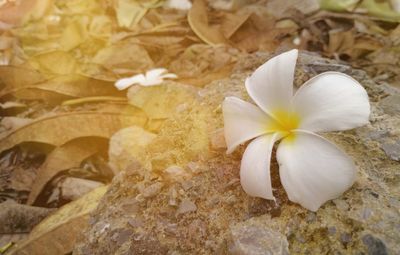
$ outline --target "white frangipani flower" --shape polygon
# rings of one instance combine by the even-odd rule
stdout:
[[[142,74],[135,75],[131,77],[119,79],[115,84],[118,90],[123,90],[133,85],[137,84],[143,86],[152,86],[157,85],[162,83],[164,79],[176,79],[177,77],[178,76],[172,73],[167,73],[167,69],[163,68],[158,68],[147,71],[144,75]]]
[[[326,72],[318,75],[308,81],[294,94],[293,89],[293,82],[298,50],[291,50],[273,58],[261,66],[246,80],[245,85],[248,93],[257,105],[252,104],[235,97],[228,97],[223,101],[224,129],[228,149],[227,153],[231,153],[237,146],[251,139],[256,138],[247,147],[243,155],[240,172],[241,187],[250,195],[267,199],[274,199],[272,191],[270,172],[270,159],[273,146],[278,140],[282,140],[278,146],[276,156],[279,164],[280,178],[290,200],[299,204],[312,211],[316,211],[324,202],[338,197],[352,185],[356,177],[356,170],[352,159],[332,143],[313,132],[339,131],[351,129],[368,123],[370,108],[368,96],[364,88],[355,80],[349,76],[336,72]]]

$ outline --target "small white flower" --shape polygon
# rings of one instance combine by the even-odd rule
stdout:
[[[177,77],[178,76],[172,73],[167,73],[166,74],[167,70],[163,68],[157,68],[147,71],[144,75],[142,74],[134,75],[134,76],[127,78],[120,79],[116,81],[115,85],[119,90],[123,90],[133,85],[137,84],[143,86],[152,86],[157,85],[162,83],[164,79],[176,79]]]
[[[326,72],[318,75],[308,81],[294,94],[293,89],[294,72],[298,55],[298,50],[291,50],[273,58],[261,66],[246,80],[245,84],[247,91],[257,106],[235,97],[228,97],[223,101],[224,131],[228,149],[227,153],[231,153],[237,146],[251,139],[256,138],[247,147],[243,155],[240,172],[241,185],[247,194],[266,199],[274,199],[271,183],[270,172],[270,158],[274,143],[282,139],[277,149],[277,160],[279,164],[280,178],[290,200],[299,204],[312,211],[316,211],[324,202],[338,197],[352,185],[356,177],[356,170],[352,159],[333,144],[324,138],[313,132],[320,132],[346,130],[361,126],[368,123],[370,108],[368,96],[364,88],[355,80],[349,76],[336,72]]]
[[[188,10],[192,7],[192,3],[188,0],[168,0],[164,3],[164,7],[174,9],[184,10]]]

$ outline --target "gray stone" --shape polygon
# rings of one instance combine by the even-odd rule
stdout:
[[[157,195],[159,193],[163,186],[163,184],[159,182],[157,182],[145,188],[141,191],[141,194],[146,198],[150,198]]]
[[[381,145],[382,148],[389,157],[393,160],[400,161],[400,140],[396,141],[394,141],[386,142]]]
[[[254,225],[250,222],[243,222],[235,225],[231,227],[230,232],[231,236],[231,240],[228,247],[229,254],[238,255],[284,255],[289,254],[288,246],[288,242],[285,236],[278,232],[268,228],[264,226],[260,226]]]
[[[180,204],[177,210],[177,215],[182,214],[188,213],[189,212],[193,212],[197,210],[197,208],[196,204],[189,200],[185,199],[180,203]]]
[[[381,240],[369,234],[368,234],[362,237],[362,239],[363,243],[367,246],[367,250],[369,255],[387,255],[389,254],[386,247],[385,243]]]
[[[400,95],[390,95],[382,100],[380,103],[380,105],[384,111],[386,113],[390,115],[400,115]]]

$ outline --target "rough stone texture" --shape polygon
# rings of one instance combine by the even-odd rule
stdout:
[[[135,159],[144,149],[155,137],[156,135],[143,129],[143,128],[136,126],[126,128],[122,129],[114,134],[110,139],[109,152],[109,164],[113,172],[116,174],[120,171],[125,170],[127,166],[131,164]]]
[[[253,198],[246,195],[240,186],[239,175],[240,161],[245,145],[228,156],[222,146],[213,146],[211,140],[223,126],[220,105],[225,96],[235,96],[250,100],[244,88],[244,79],[270,56],[263,54],[254,54],[240,60],[229,79],[214,81],[199,92],[199,99],[164,123],[157,137],[146,147],[145,156],[137,160],[148,162],[145,167],[133,164],[115,177],[109,190],[92,216],[89,229],[85,231],[73,254],[233,254],[259,254],[263,250],[284,254],[288,252],[292,254],[400,254],[400,174],[399,163],[382,149],[385,143],[400,140],[400,121],[397,115],[380,107],[380,100],[397,92],[386,85],[377,85],[363,72],[309,53],[303,53],[298,61],[295,83],[297,87],[316,74],[330,70],[348,73],[361,82],[369,93],[372,109],[370,124],[354,130],[326,134],[328,138],[342,148],[354,159],[358,169],[358,179],[352,188],[340,197],[323,205],[315,214],[289,201],[279,181],[278,165],[274,159],[271,165],[272,180],[276,202]],[[141,191],[157,183],[164,183],[155,196],[145,197]],[[177,214],[182,201],[189,201],[197,207],[185,213]],[[164,171],[172,166],[182,168],[186,178],[170,178],[174,171]],[[246,240],[246,235],[252,239]]]

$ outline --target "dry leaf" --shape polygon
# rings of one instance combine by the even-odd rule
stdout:
[[[24,108],[28,106],[22,103],[16,102],[7,101],[9,102],[0,103],[0,108],[4,109],[17,108]]]
[[[56,212],[45,219],[32,230],[27,240],[17,244],[9,253],[11,255],[44,255],[65,254],[71,252],[76,241],[77,237],[88,224],[89,213],[95,209],[98,203],[107,190],[108,186],[102,186],[92,191],[79,199],[72,202],[60,208]]]
[[[140,2],[128,0],[118,0],[117,5],[115,9],[117,15],[118,25],[122,27],[126,27],[129,28],[130,26],[138,24],[139,22],[143,17],[146,13],[148,9],[144,7],[140,4]]]
[[[221,44],[228,44],[227,39],[223,35],[221,31],[216,27],[210,25],[208,19],[207,4],[202,0],[194,0],[193,5],[188,14],[188,21],[192,29],[198,37],[208,44],[212,45]]]
[[[79,199],[79,198],[88,193],[92,190],[99,187],[104,185],[103,183],[91,180],[73,177],[65,177],[67,178],[62,178],[62,180],[61,181],[57,183],[57,188],[58,186],[61,191],[61,195],[62,199],[71,201]]]
[[[54,177],[61,172],[75,167],[79,167],[82,161],[98,152],[106,147],[106,141],[99,138],[89,137],[80,138],[72,140],[56,148],[47,156],[46,160],[38,170],[37,172],[37,176],[32,186],[27,203],[29,204],[33,204],[46,184]]]
[[[45,53],[38,55],[31,59],[34,66],[42,73],[51,73],[64,75],[71,74],[75,73],[77,69],[77,62],[75,58],[69,53],[64,51],[53,51],[51,52]]]
[[[223,33],[226,38],[230,38],[248,19],[252,13],[245,11],[242,12],[238,12],[234,14],[232,13],[227,13],[224,15],[224,19],[221,25],[222,26],[221,28]]]
[[[15,117],[12,116],[8,117],[3,117],[0,122],[0,125],[6,129],[7,130],[14,130],[21,127],[26,125],[32,122],[33,120],[34,119],[27,118]]]
[[[94,97],[87,97],[76,99],[67,100],[62,103],[62,105],[74,105],[87,103],[96,102],[104,102],[102,101],[109,102],[127,102],[127,99],[124,97],[103,96],[102,96],[98,96]]]
[[[11,200],[0,203],[0,222],[2,223],[0,226],[0,236],[6,233],[10,234],[19,233],[29,233],[32,229],[36,225],[52,212],[54,209],[45,208],[29,206],[27,205],[19,204]]]
[[[115,89],[112,82],[103,81],[97,79],[89,78],[79,75],[65,75],[63,76],[58,76],[50,80],[33,84],[19,84],[16,86],[8,86],[0,92],[0,97],[10,94],[22,99],[35,100],[43,98],[43,96],[37,94],[39,89],[40,91],[54,93],[70,97],[80,97],[103,96],[105,95],[112,96],[122,95],[122,93]],[[50,95],[57,96],[51,93]],[[48,97],[44,97],[46,100]]]
[[[121,69],[133,70],[138,71],[138,70],[143,71],[150,69],[154,64],[152,60],[145,49],[141,46],[134,44],[124,42],[124,43],[115,44],[109,47],[103,49],[99,51],[93,59],[93,63],[99,64],[110,70]]]
[[[342,1],[334,0],[321,0],[320,3],[321,9],[336,11],[350,11],[354,10],[354,9],[360,1],[361,0],[345,0],[347,1],[340,0]]]
[[[75,138],[91,136],[102,137],[107,138],[122,128],[133,125],[143,126],[146,122],[147,118],[137,110],[136,115],[129,114],[124,114],[124,108],[119,108],[120,112],[81,112],[65,113],[39,119],[28,124],[3,136],[0,141],[0,152],[11,148],[23,142],[36,142],[50,144],[55,146],[59,146]]]
[[[60,38],[60,46],[61,44],[63,50],[68,51],[78,46],[79,45],[86,39],[87,35],[87,29],[86,31],[87,24],[86,24],[81,20],[70,23],[66,26],[61,37]]]
[[[10,186],[12,189],[20,191],[28,191],[30,190],[35,179],[36,175],[35,171],[31,168],[29,168],[15,167],[12,172],[10,178],[11,181]]]
[[[29,69],[13,66],[0,66],[0,88],[3,87],[14,88],[18,87],[25,86],[28,84],[34,84],[45,81],[45,77],[41,74],[35,70],[31,69]]]

